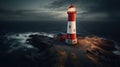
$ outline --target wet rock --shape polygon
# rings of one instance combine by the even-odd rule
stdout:
[[[93,61],[93,62],[97,64],[101,67],[105,66],[106,67],[119,67],[120,60],[119,62],[120,59],[119,56],[113,53],[113,51],[117,51],[119,50],[115,47],[116,45],[116,43],[110,40],[103,38],[95,36],[85,36],[83,37],[79,36],[78,39],[78,44],[74,46],[77,48],[81,51],[85,53],[87,57]]]
[[[18,37],[19,35],[23,36],[22,34],[16,34],[18,35],[16,37],[12,39],[8,39],[8,41],[5,39],[0,40],[0,44],[4,44],[1,42],[5,42],[4,45],[0,45],[1,50],[0,53],[1,54],[0,57],[0,66],[2,67],[6,67],[10,66],[15,67],[119,67],[120,60],[120,56],[115,54],[114,51],[118,51],[119,50],[115,47],[116,45],[116,43],[110,40],[103,38],[95,36],[78,36],[78,42],[76,45],[72,45],[64,43],[62,40],[58,40],[61,38],[56,39],[46,36],[42,35],[38,33],[39,34],[32,34],[28,36],[24,36],[25,44],[23,40],[22,43],[20,43],[21,41],[18,40],[20,40]],[[5,49],[3,48],[5,45],[7,49]],[[17,37],[19,39],[17,40],[15,38]],[[4,49],[3,51],[2,48]],[[20,42],[16,42],[18,41]],[[18,44],[20,45],[17,45]],[[33,47],[30,47],[31,46]]]

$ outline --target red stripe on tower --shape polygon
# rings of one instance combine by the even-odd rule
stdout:
[[[71,5],[68,10],[67,12],[68,16],[68,20],[67,29],[67,36],[66,43],[71,44],[76,44],[77,42],[76,29],[76,16],[77,12],[75,6],[73,5]]]

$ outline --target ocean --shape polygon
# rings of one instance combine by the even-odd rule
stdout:
[[[67,21],[48,21],[50,22],[46,21],[0,21],[0,32],[1,36],[3,34],[14,32],[15,33],[32,32],[39,32],[54,33],[59,33],[61,32],[66,33],[67,25]],[[118,43],[120,43],[120,29],[119,31],[120,27],[120,23],[118,22],[89,22],[81,21],[77,21],[77,32],[78,34],[87,35],[95,35],[109,39],[116,41]]]

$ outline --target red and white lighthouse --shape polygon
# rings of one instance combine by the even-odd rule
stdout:
[[[77,11],[74,5],[71,5],[68,10],[67,12],[68,16],[68,20],[67,29],[67,34],[66,43],[71,44],[76,44],[77,42],[76,29],[76,17]]]

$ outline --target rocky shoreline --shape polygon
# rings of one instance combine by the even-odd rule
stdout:
[[[1,61],[0,66],[2,67],[6,67],[10,66],[15,67],[119,67],[120,63],[120,57],[119,53],[116,53],[117,50],[119,52],[118,48],[116,48],[116,46],[117,44],[113,41],[103,38],[96,36],[83,36],[79,35],[78,38],[78,43],[75,45],[66,44],[60,37],[52,35],[42,33],[24,33],[26,34],[21,34],[9,35],[5,36],[5,38],[0,37],[0,44],[3,44],[1,45],[0,46],[0,63]]]

